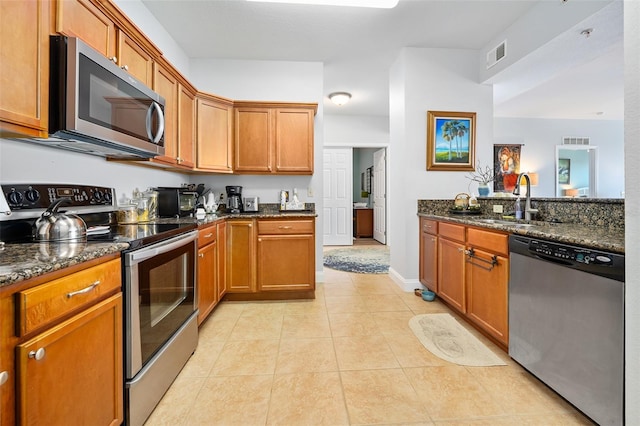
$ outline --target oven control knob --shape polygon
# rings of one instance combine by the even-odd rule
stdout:
[[[93,195],[94,200],[99,203],[103,200],[103,194],[100,190],[96,190]]]
[[[7,194],[7,200],[9,204],[14,205],[19,205],[23,202],[23,198],[22,194],[13,190],[13,191]]]
[[[38,201],[40,197],[40,196],[39,192],[35,189],[33,188],[29,188],[25,193],[25,197],[30,203],[34,203]]]
[[[109,204],[109,206],[112,202],[112,200],[111,193],[107,191],[108,192],[105,192],[103,197],[104,203],[105,204]]]

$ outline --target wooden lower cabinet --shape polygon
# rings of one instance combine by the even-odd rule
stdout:
[[[197,281],[198,313],[198,326],[204,321],[214,308],[219,301],[218,282],[218,250],[216,225],[214,225],[200,230],[197,270]]]
[[[465,248],[464,243],[454,241],[439,237],[438,242],[438,268],[437,272],[438,276],[438,295],[459,311],[465,313]]]
[[[474,248],[472,258],[467,261],[466,268],[467,316],[495,338],[506,345],[508,344],[508,291],[509,269],[509,258]],[[495,260],[495,264],[491,265]]]
[[[226,221],[217,222],[216,228],[218,245],[217,262],[218,283],[217,287],[218,293],[218,301],[221,301],[227,291],[226,268],[227,247],[226,243],[227,239],[227,225]]]
[[[423,217],[420,221],[420,281],[439,296],[445,302],[505,349],[508,347],[508,287],[509,275],[508,234],[502,232],[429,219]],[[437,262],[437,272],[433,273],[433,263]]]
[[[77,424],[106,425],[119,425],[123,420],[123,361],[122,338],[122,294],[118,293],[62,323],[34,337],[16,348],[18,425],[40,424],[47,425]]]
[[[231,220],[227,222],[227,260],[226,280],[228,297],[238,300],[242,298],[237,293],[252,299],[294,297],[311,297],[315,287],[315,218],[292,218],[276,219],[240,220]]]
[[[438,293],[437,267],[438,269],[438,247],[437,222],[423,218],[421,218],[420,225],[421,225],[420,238],[420,267],[419,278],[420,282],[432,291]]]
[[[227,221],[227,243],[226,286],[227,292],[234,293],[246,293],[255,292],[257,288],[256,283],[256,251],[255,247],[256,243],[255,220],[231,220]]]
[[[265,235],[259,236],[257,245],[258,251],[258,291],[266,291],[314,290],[315,286],[315,240],[313,235]]]
[[[362,209],[353,209],[354,223],[354,227],[353,231],[354,237],[358,238],[363,237],[373,237],[373,209],[366,208]]]

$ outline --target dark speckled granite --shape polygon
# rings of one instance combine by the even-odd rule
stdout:
[[[124,250],[130,246],[126,243],[87,243],[83,242],[72,246],[65,243],[48,243],[6,244],[0,251],[0,287],[23,281],[41,275]],[[208,215],[203,219],[199,220],[194,218],[169,218],[157,219],[156,223],[195,223],[200,226],[214,223],[220,220],[242,218],[279,218],[312,217],[317,216],[314,204],[306,204],[311,210],[279,212],[279,204],[264,204],[260,206],[260,211],[252,213],[234,214],[222,213],[218,215]]]
[[[517,225],[526,221],[515,221],[511,224],[494,224],[480,222],[483,218],[502,219],[503,214],[493,213],[492,206],[498,204],[504,205],[504,215],[513,209],[514,199],[498,198],[479,198],[482,209],[482,215],[467,215],[453,214],[450,210],[453,206],[453,200],[418,200],[418,216],[430,217],[439,220],[444,220],[505,231],[510,233],[551,240],[619,253],[624,253],[624,200],[616,199],[611,200],[593,199],[533,199],[532,205],[540,210],[535,220],[528,222],[534,226],[522,227]],[[562,223],[550,222],[554,219]]]
[[[128,243],[90,243],[83,242],[75,244],[61,243],[43,243],[7,244],[0,252],[0,287],[19,282],[110,254],[117,253],[129,247]]]

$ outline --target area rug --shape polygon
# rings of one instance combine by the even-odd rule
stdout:
[[[341,271],[368,274],[377,274],[388,273],[389,267],[389,251],[388,246],[352,246],[328,250],[324,254],[324,266]]]
[[[468,366],[493,366],[506,365],[502,360],[468,331],[453,317],[447,313],[417,315],[410,319],[409,326],[421,343],[432,353],[442,359],[456,364]]]

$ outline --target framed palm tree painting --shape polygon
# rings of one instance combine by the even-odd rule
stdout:
[[[456,171],[475,171],[475,130],[476,112],[455,112],[427,111],[427,170]]]

